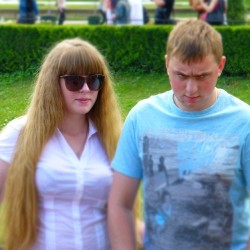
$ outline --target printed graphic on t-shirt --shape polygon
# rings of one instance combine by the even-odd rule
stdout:
[[[218,135],[212,135],[205,133],[193,131],[172,131],[166,136],[162,135],[158,137],[150,135],[145,135],[141,141],[143,149],[143,158],[145,209],[146,218],[146,235],[145,250],[171,250],[175,249],[182,250],[186,249],[195,250],[226,250],[230,249],[232,234],[233,213],[232,206],[230,202],[230,188],[235,175],[239,145],[238,141],[232,137],[223,138]]]

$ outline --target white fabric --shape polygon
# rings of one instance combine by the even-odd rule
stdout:
[[[109,7],[106,12],[107,24],[113,24],[114,23],[112,17],[112,11]]]
[[[39,203],[41,225],[38,228],[38,238],[32,250],[105,250],[110,249],[107,233],[106,216],[106,210],[107,198],[112,179],[112,174],[108,158],[99,140],[97,131],[90,121],[89,133],[84,150],[79,160],[61,133],[58,129],[47,144],[39,160],[36,175],[36,179],[40,202]],[[25,121],[25,118],[18,118],[10,123],[0,134],[0,158],[5,161],[10,163],[13,155],[14,146],[16,142],[19,132]]]
[[[145,24],[143,22],[143,7],[142,0],[129,0],[130,6],[131,6],[130,19],[131,20],[130,23],[136,25],[141,25]]]

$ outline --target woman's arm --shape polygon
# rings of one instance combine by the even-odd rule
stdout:
[[[206,11],[204,7],[203,6],[204,1],[202,0],[190,0],[191,6],[192,6],[194,10],[199,11]]]
[[[204,3],[203,1],[202,6],[204,8],[206,12],[212,12],[214,9],[219,0],[213,0],[209,3],[211,4]]]
[[[139,188],[140,180],[133,178],[128,177],[120,173],[115,171],[114,173],[113,182],[110,193],[109,197],[108,208],[108,219],[109,235],[111,243],[112,250],[132,250],[136,249],[136,237],[133,210],[135,200],[138,189]]]
[[[4,161],[0,159],[0,203],[1,203],[3,199],[4,189],[6,179],[9,166],[9,164]]]

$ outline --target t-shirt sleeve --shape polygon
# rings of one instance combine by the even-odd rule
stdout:
[[[247,187],[248,193],[250,197],[250,134],[247,135],[245,142],[243,146],[242,154],[242,158],[241,163],[242,161],[243,168],[245,175]]]
[[[0,133],[0,159],[8,163],[11,163],[13,156],[15,148],[16,143],[20,132],[20,122],[15,119],[6,125]]]
[[[138,125],[136,119],[136,112],[135,108],[130,111],[125,121],[117,148],[114,158],[112,162],[112,168],[117,171],[127,176],[139,179],[143,178],[142,177],[142,167],[141,160],[139,156],[140,153],[139,144],[140,139],[138,133]]]

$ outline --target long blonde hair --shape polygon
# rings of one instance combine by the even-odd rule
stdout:
[[[32,98],[27,114],[27,121],[19,136],[15,150],[14,157],[10,167],[7,179],[5,197],[5,215],[6,225],[5,229],[6,239],[5,244],[7,250],[26,250],[30,248],[35,241],[37,236],[37,226],[39,225],[38,208],[38,194],[35,181],[36,166],[44,147],[55,131],[63,117],[63,100],[59,84],[59,76],[65,74],[88,74],[99,73],[105,76],[103,87],[99,92],[97,100],[94,106],[88,115],[94,123],[96,127],[105,150],[111,161],[113,157],[122,126],[122,121],[119,108],[113,88],[113,84],[107,64],[104,58],[98,50],[88,42],[77,38],[64,40],[55,45],[50,51],[45,58],[38,74]]]

